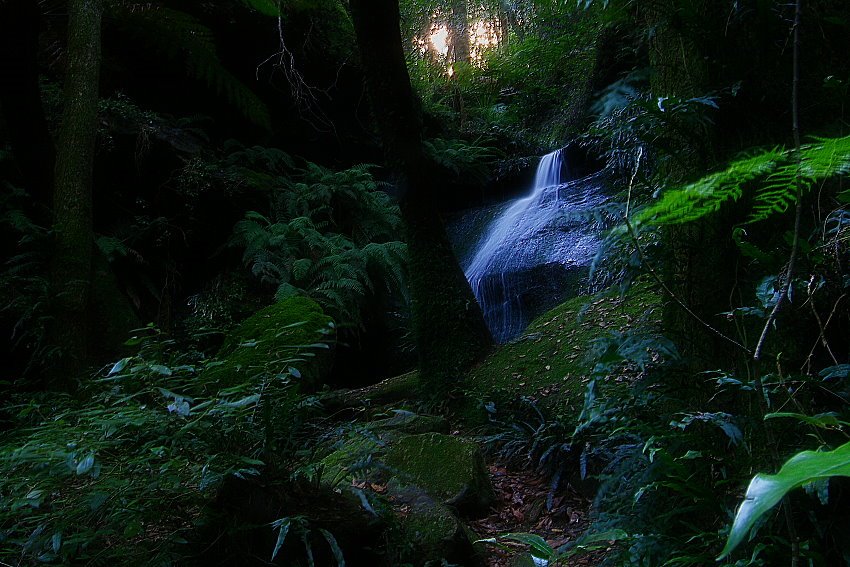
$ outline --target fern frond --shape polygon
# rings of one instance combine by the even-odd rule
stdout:
[[[124,29],[167,59],[184,62],[189,75],[206,83],[249,120],[266,129],[272,129],[268,109],[252,90],[223,66],[217,54],[212,31],[196,18],[184,12],[151,3],[123,2],[109,3],[112,14],[117,22],[124,23]]]
[[[669,190],[656,202],[637,213],[633,219],[635,226],[643,225],[658,226],[691,222],[717,211],[725,202],[739,200],[747,189],[753,187],[752,211],[747,222],[752,223],[762,221],[774,214],[785,212],[795,201],[798,182],[803,195],[815,184],[833,176],[846,175],[850,170],[850,136],[838,138],[816,138],[814,142],[800,147],[799,159],[795,159],[794,150],[776,148],[733,162],[723,171],[711,174],[681,188]]]
[[[691,222],[717,210],[727,201],[740,199],[746,184],[773,171],[782,160],[786,159],[783,150],[776,148],[732,163],[726,170],[709,175],[683,187],[665,192],[659,201],[642,210],[634,219],[635,225],[646,224],[661,225]]]

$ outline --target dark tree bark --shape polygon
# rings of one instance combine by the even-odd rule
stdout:
[[[53,171],[55,159],[55,150],[48,128],[40,96],[37,61],[40,12],[36,0],[0,0],[0,76],[3,82],[0,91],[0,110],[7,128],[12,150],[24,180],[25,186],[33,200],[32,213],[38,221],[48,222],[50,201],[53,188]]]
[[[421,136],[421,120],[417,98],[412,88],[405,62],[399,26],[399,9],[397,0],[351,0],[350,4],[375,121],[388,161],[398,170],[402,194],[400,204],[406,225],[410,262],[410,287],[414,332],[420,359],[420,370],[426,384],[449,384],[484,355],[492,341],[479,307],[454,255],[434,203],[432,188],[440,181],[431,176],[435,169],[424,154]]]
[[[664,269],[666,282],[670,289],[693,313],[688,313],[674,301],[668,301],[664,314],[665,329],[688,360],[697,366],[714,364],[735,352],[735,346],[694,319],[694,314],[711,327],[728,336],[734,332],[722,313],[730,310],[730,295],[734,285],[737,253],[731,238],[731,228],[734,222],[727,208],[712,216],[690,223],[668,227],[664,230],[665,247],[670,252]],[[675,1],[666,0],[645,7],[643,16],[648,28],[655,30],[648,46],[651,71],[651,89],[654,96],[670,96],[684,99],[705,95],[709,89],[708,70],[705,63],[706,47],[694,30],[698,25],[707,27],[718,23],[723,16],[721,10],[706,0],[693,1],[690,5],[692,11],[685,22]],[[710,163],[711,139],[706,140],[702,153],[693,147],[693,141],[682,137],[673,141],[678,159],[674,165],[660,172],[669,185],[679,184],[705,173]]]
[[[87,313],[89,302],[93,248],[92,217],[92,173],[95,149],[101,43],[102,0],[70,0],[68,4],[69,11],[67,65],[64,88],[64,103],[55,172],[54,214],[55,250],[52,271],[52,281],[55,299],[54,321],[51,333],[53,344],[59,347],[61,358],[52,381],[54,387],[69,387],[73,373],[85,363],[87,352]]]

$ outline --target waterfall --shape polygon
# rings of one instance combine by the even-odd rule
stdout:
[[[551,308],[551,299],[558,296],[566,286],[577,287],[577,281],[585,274],[598,246],[597,237],[600,230],[582,214],[603,201],[598,174],[576,180],[562,180],[561,172],[565,169],[563,150],[557,150],[542,157],[537,169],[533,187],[528,195],[510,202],[487,228],[464,271],[495,339],[502,343],[517,336],[540,310],[529,309],[529,303]]]

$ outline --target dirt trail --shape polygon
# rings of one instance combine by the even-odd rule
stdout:
[[[489,515],[470,523],[470,527],[482,538],[488,538],[511,532],[527,532],[542,536],[554,549],[581,536],[589,524],[588,513],[591,501],[569,488],[560,490],[558,495],[553,498],[551,510],[547,510],[547,501],[550,486],[547,480],[533,471],[509,469],[498,463],[491,463],[489,467],[491,479],[496,495],[496,501]],[[483,554],[489,567],[508,567],[512,558],[515,554],[490,545]],[[595,552],[572,558],[558,565],[587,566],[599,565],[605,552]],[[526,547],[516,543],[517,552],[522,551]]]

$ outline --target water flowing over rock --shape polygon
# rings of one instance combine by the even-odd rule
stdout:
[[[508,202],[487,228],[465,263],[465,273],[495,339],[502,343],[514,338],[527,326],[531,319],[570,295],[575,295],[586,278],[589,267],[598,249],[601,224],[593,219],[591,211],[606,200],[601,173],[577,179],[561,174],[567,169],[563,150],[556,150],[541,158],[530,195]]]

